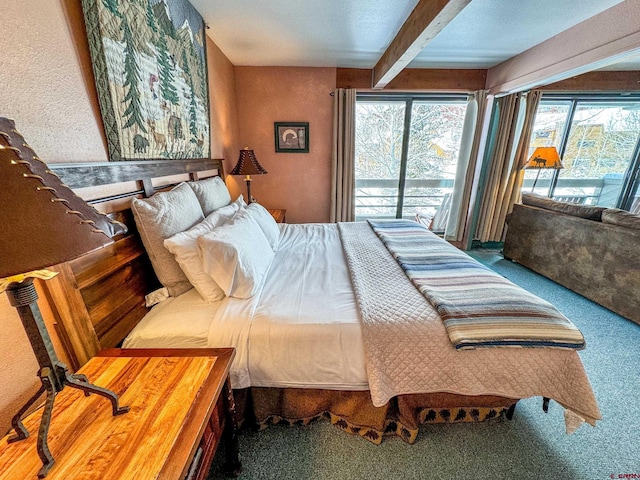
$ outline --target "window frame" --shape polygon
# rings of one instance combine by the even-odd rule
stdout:
[[[443,104],[450,103],[463,104],[468,104],[470,93],[417,93],[397,92],[389,93],[367,92],[356,92],[356,104],[359,102],[391,102],[400,103],[404,102],[404,119],[402,139],[401,155],[399,168],[398,189],[398,199],[396,205],[396,209],[395,218],[400,219],[404,210],[407,166],[408,158],[413,105],[414,102],[429,102]]]
[[[564,158],[575,113],[580,103],[598,104],[613,103],[640,102],[640,94],[616,93],[601,94],[567,93],[558,94],[544,92],[540,100],[540,107],[546,103],[569,102],[569,109],[558,148],[560,157]],[[621,191],[615,206],[625,210],[630,210],[636,192],[640,187],[640,132],[639,130],[629,164],[623,178]],[[549,198],[553,198],[560,174],[560,170],[555,170],[551,176],[548,194]]]

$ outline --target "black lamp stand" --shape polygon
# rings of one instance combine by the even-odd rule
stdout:
[[[538,180],[540,171],[542,169],[537,169],[537,172],[536,177],[533,184],[531,192],[534,192],[535,188],[536,185]]]
[[[50,422],[56,395],[66,386],[82,390],[86,397],[93,393],[106,397],[111,401],[113,416],[123,414],[129,411],[129,406],[119,406],[118,397],[113,391],[90,384],[85,375],[69,373],[67,366],[58,359],[51,340],[37,305],[38,296],[31,277],[20,283],[15,282],[8,285],[7,292],[11,305],[16,308],[40,366],[38,374],[42,384],[38,390],[12,419],[12,427],[16,434],[9,438],[9,443],[25,439],[30,435],[22,422],[22,417],[46,390],[46,399],[38,434],[37,451],[43,465],[38,474],[39,479],[45,477],[55,462],[53,457],[48,447],[47,439]]]

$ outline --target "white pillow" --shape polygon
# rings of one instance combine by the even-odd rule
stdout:
[[[227,296],[239,298],[249,298],[258,292],[265,279],[274,255],[269,242],[256,222],[247,214],[246,210],[241,210],[227,223],[199,237],[197,243],[202,261],[203,270],[219,285]]]
[[[221,177],[217,176],[197,181],[187,182],[194,192],[201,206],[204,215],[207,216],[215,210],[229,204],[232,201],[228,190]]]
[[[276,222],[273,217],[264,207],[257,203],[251,203],[246,208],[247,211],[260,227],[265,235],[272,249],[276,252],[280,239],[280,230]]]
[[[242,195],[240,195],[235,201],[227,205],[217,209],[212,213],[217,213],[221,215],[227,216],[230,220],[238,211],[246,207],[247,205]]]
[[[167,288],[171,296],[177,296],[191,289],[191,285],[171,253],[163,245],[164,240],[195,225],[204,219],[198,200],[192,189],[185,183],[181,183],[169,192],[158,192],[149,198],[132,200],[131,208],[141,238],[155,272],[162,285]]]
[[[197,246],[197,238],[229,221],[234,212],[228,216],[223,214],[225,209],[233,210],[232,204],[215,211],[204,220],[185,232],[181,232],[165,240],[164,245],[174,256],[187,278],[206,302],[211,303],[225,298],[225,293],[211,277],[203,269]]]
[[[246,203],[242,194],[240,194],[233,203],[238,204],[240,208],[245,208],[247,207],[247,203]]]

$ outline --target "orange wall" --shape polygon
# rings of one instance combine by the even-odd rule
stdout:
[[[219,48],[207,36],[207,57],[209,76],[210,113],[211,151],[211,158],[225,158],[224,168],[227,172],[234,166],[229,163],[237,154],[238,145],[237,138],[238,125],[237,120],[234,67]]]
[[[3,34],[0,43],[7,54],[3,56],[0,72],[0,116],[13,118],[26,139],[45,162],[76,162],[107,161],[107,154],[80,5],[78,0],[43,1],[4,0],[2,8],[3,17],[12,19],[3,23]],[[0,299],[0,382],[2,389],[0,399],[0,437],[9,427],[11,418],[37,388],[38,383],[36,375],[38,366],[18,316],[5,295],[1,294]],[[208,39],[208,54],[211,115],[211,145],[213,158],[238,157],[234,67],[218,48]]]
[[[239,138],[239,146],[253,149],[260,164],[267,170],[269,174],[253,176],[252,193],[260,203],[269,208],[286,208],[288,223],[329,222],[332,137],[333,99],[330,94],[336,87],[336,68],[276,67],[235,67]],[[309,122],[309,153],[275,153],[274,126],[275,121]],[[228,177],[228,183],[233,191],[237,187],[246,197],[246,185],[241,177]],[[229,157],[231,168],[238,159],[237,150],[234,157]]]

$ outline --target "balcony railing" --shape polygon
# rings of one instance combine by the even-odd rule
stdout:
[[[398,195],[398,181],[390,179],[357,179],[356,184],[356,219],[369,218],[394,218],[396,214]],[[416,210],[435,212],[441,204],[445,194],[453,190],[453,179],[406,179],[403,214],[407,218],[414,217]]]
[[[398,180],[388,179],[357,179],[356,184],[356,219],[360,220],[368,218],[395,218],[396,214],[398,197]],[[614,206],[617,200],[622,179],[605,177],[594,179],[559,179],[554,193],[554,198],[563,201],[593,205]],[[406,179],[403,213],[403,218],[413,218],[418,211],[426,215],[433,215],[442,207],[445,194],[452,194],[454,181],[450,179]],[[543,193],[548,192],[550,184],[550,179],[539,179],[536,184],[536,192]],[[530,191],[534,184],[534,179],[525,179],[523,185],[523,191]],[[636,197],[634,205],[640,205],[640,197]]]

